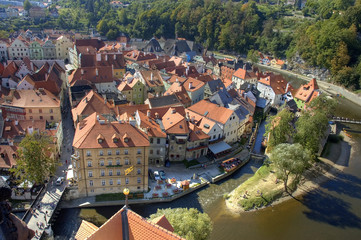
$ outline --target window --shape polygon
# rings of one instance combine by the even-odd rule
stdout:
[[[138,175],[141,174],[141,169],[137,169],[137,173]]]
[[[159,150],[156,151],[158,156],[160,154],[160,150]]]
[[[101,176],[104,176],[105,175],[105,171],[103,170],[101,170]]]
[[[108,150],[108,155],[112,155],[112,151],[110,150]]]
[[[104,166],[104,160],[101,160],[100,162],[100,166]]]
[[[153,141],[153,138],[150,138],[150,142],[152,145]]]
[[[90,161],[88,161],[88,167],[92,167],[92,162]]]
[[[157,144],[160,144],[160,138],[157,139]]]
[[[119,178],[117,181],[117,185],[121,185],[121,180]]]
[[[116,165],[120,165],[120,160],[118,158],[116,161]]]
[[[119,155],[120,153],[120,151],[118,150],[116,150],[116,155]]]
[[[182,148],[183,147],[179,146],[179,150],[182,150]]]
[[[29,109],[29,113],[32,113],[32,109]]]
[[[54,120],[54,117],[52,116],[49,117],[51,118],[49,119]]]
[[[141,182],[141,178],[139,176],[137,179],[137,183],[140,184]]]
[[[105,180],[102,180],[101,182],[102,186],[105,186]]]
[[[31,121],[33,118],[32,116],[29,117]]]
[[[121,173],[119,169],[117,171],[117,176],[120,176]]]
[[[92,171],[88,171],[88,175],[89,177],[93,177]]]
[[[129,165],[129,159],[125,159],[125,165]]]
[[[108,166],[112,166],[112,161],[108,161]]]
[[[39,119],[42,120],[43,118],[43,116],[39,116]]]
[[[137,149],[137,154],[141,154],[141,149]]]
[[[113,180],[111,178],[109,181],[109,185],[113,185]]]
[[[129,178],[126,178],[125,182],[126,180],[126,184],[129,184]]]
[[[39,113],[42,113],[42,109],[39,109]]]
[[[151,148],[150,150],[150,154],[153,154],[153,150]]]
[[[109,176],[112,176],[113,174],[113,170],[109,170]]]
[[[52,113],[53,113],[53,109],[50,109],[49,112]]]
[[[128,155],[128,150],[126,150],[128,149],[124,150],[124,154],[127,155]]]
[[[137,158],[137,164],[141,164],[141,158]]]
[[[87,151],[86,154],[87,156],[91,156],[91,152],[89,151]]]
[[[100,150],[99,153],[100,156],[103,156],[103,150]],[[101,140],[100,138],[99,140]]]

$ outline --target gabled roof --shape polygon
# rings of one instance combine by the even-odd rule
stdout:
[[[46,120],[42,119],[44,120],[27,120],[9,121],[5,121],[4,124],[4,129],[3,133],[2,138],[7,139],[12,139],[18,136],[25,136],[26,133],[30,134],[29,129],[35,130],[41,132],[45,132],[46,130]]]
[[[142,77],[145,81],[146,85],[149,87],[159,87],[163,86],[163,79],[159,71],[157,70],[152,70],[148,71],[140,71],[140,73]]]
[[[176,106],[181,106],[182,104],[179,100],[175,95],[165,95],[163,96],[151,98],[148,98],[149,103],[152,109],[153,108],[165,107]]]
[[[308,83],[300,86],[300,87],[295,94],[294,97],[300,100],[305,102],[309,102],[311,99],[311,98],[315,91],[319,89],[317,82],[315,78],[314,78]]]
[[[88,116],[95,112],[99,114],[111,114],[112,112],[112,106],[101,96],[93,90],[91,90],[86,95],[79,103],[76,107],[72,109],[73,120],[76,121],[78,115],[79,116]]]
[[[148,137],[142,132],[128,123],[109,122],[104,118],[97,113],[95,111],[94,113],[77,124],[73,142],[73,146],[78,149],[103,148],[112,148],[135,147],[144,147],[149,145]],[[112,136],[116,133],[123,137],[116,142],[112,140]],[[104,140],[102,142],[94,141],[100,133],[104,136]],[[128,141],[125,140],[127,135]]]
[[[210,136],[203,132],[201,128],[197,127],[197,125],[190,122],[189,123],[189,127],[190,131],[189,136],[189,141],[196,141],[205,139],[209,139],[210,137]]]
[[[103,66],[99,67],[87,67],[79,68],[73,71],[73,72],[69,77],[69,82],[71,86],[75,85],[77,81],[82,80],[87,80],[93,84],[98,83],[106,83],[113,82],[114,79],[112,73],[112,67],[110,66]]]
[[[16,146],[4,145],[0,145],[0,168],[10,169],[11,168],[16,165],[17,148]]]
[[[187,122],[185,118],[184,112],[179,112],[174,108],[169,108],[165,115],[163,116],[162,121],[165,131],[169,134],[188,134],[189,130]]]
[[[94,39],[77,39],[75,40],[75,44],[77,47],[86,46],[84,47],[90,46],[94,48],[99,49],[105,46],[104,42],[102,40]]]
[[[4,102],[3,105],[7,105],[16,107],[25,108],[30,108],[35,107],[33,108],[46,107],[51,107],[55,108],[60,107],[60,100],[50,92],[45,89],[41,90],[16,90],[12,93],[13,95],[11,99],[11,102]]]
[[[192,111],[201,115],[209,118],[215,121],[220,123],[225,124],[233,113],[233,111],[229,109],[222,107],[219,106],[206,100],[202,100],[189,107],[188,110]]]
[[[253,72],[249,72],[242,68],[238,68],[240,69],[237,69],[235,73],[234,72],[233,76],[239,78],[243,80],[252,79],[257,79],[257,75]]]
[[[129,86],[126,81],[122,81],[118,86],[117,89],[120,91],[128,91],[132,90],[132,87]]]
[[[269,74],[269,76],[262,78],[257,82],[259,82],[272,88],[275,93],[276,94],[278,95],[287,93],[289,91],[293,91],[293,88],[291,84],[287,84],[289,83],[287,81],[283,79],[282,75],[279,75]]]
[[[142,129],[146,129],[146,134],[151,137],[155,137],[164,138],[166,137],[166,133],[162,131],[161,127],[160,126],[156,121],[155,119],[150,116],[149,118],[146,113],[143,112],[145,111],[138,111],[138,114],[140,118],[140,126]]]
[[[165,216],[166,215],[163,215],[153,219],[152,221],[153,223],[158,225],[166,229],[171,232],[174,232],[174,229],[168,220]]]
[[[124,207],[120,210],[98,229],[85,239],[92,240],[116,240],[120,239],[139,240],[146,240],[150,239],[159,240],[185,240],[167,229],[151,221],[147,220],[129,209]],[[164,220],[159,219],[159,223],[164,225],[165,227],[169,227]]]
[[[186,90],[187,91],[189,92],[193,92],[197,91],[202,88],[205,84],[205,83],[201,81],[194,78],[190,78],[192,77],[189,78],[185,81],[183,85]]]
[[[83,220],[82,220],[81,224],[76,234],[75,239],[78,240],[85,240],[91,235],[99,229],[98,227],[91,223],[87,221]]]
[[[3,72],[2,77],[6,78],[11,76],[16,75],[14,74],[18,71],[18,67],[14,61],[10,61],[6,67],[5,67]]]
[[[124,105],[117,105],[115,108],[117,116],[120,116],[126,114],[128,115],[126,116],[133,117],[133,119],[134,119],[136,111],[139,110],[147,110],[149,109],[149,105],[145,104],[130,105],[126,105],[122,104]],[[123,120],[125,120],[124,118]]]

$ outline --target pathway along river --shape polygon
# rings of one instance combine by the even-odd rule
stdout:
[[[225,239],[229,240],[248,239],[329,239],[361,239],[361,233],[361,126],[348,125],[352,130],[360,132],[352,134],[355,142],[352,147],[354,151],[343,173],[335,180],[330,180],[322,185],[319,189],[315,190],[303,197],[302,201],[290,200],[278,205],[254,212],[247,212],[239,214],[233,214],[226,208],[223,195],[230,192],[254,173],[261,163],[252,161],[242,169],[229,178],[198,191],[171,203],[140,205],[130,205],[131,209],[143,216],[147,217],[159,208],[193,207],[209,214],[214,224],[213,232],[210,239],[215,240]],[[54,228],[54,232],[58,239],[69,239],[73,231],[76,231],[80,223],[79,209],[63,209],[60,213]],[[345,117],[361,119],[361,108],[353,103],[341,98],[336,115]],[[83,210],[85,214],[91,215],[95,213],[108,218],[121,208],[120,207],[105,207]]]

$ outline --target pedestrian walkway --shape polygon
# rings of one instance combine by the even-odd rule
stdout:
[[[30,216],[24,219],[30,229],[34,230],[36,234],[33,239],[40,239],[46,229],[50,228],[49,223],[66,188],[67,184],[66,176],[68,167],[70,163],[70,157],[72,153],[72,144],[74,133],[73,127],[73,123],[71,118],[71,114],[62,114],[63,132],[63,141],[60,152],[60,160],[61,166],[56,170],[56,175],[47,185],[44,191],[45,191],[33,205],[32,209],[30,209]],[[56,181],[58,177],[62,177],[66,180],[61,184],[57,184]]]

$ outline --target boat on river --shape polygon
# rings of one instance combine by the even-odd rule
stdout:
[[[225,172],[230,173],[236,170],[241,166],[242,160],[241,160],[238,158],[232,158],[225,160],[221,163],[221,167],[223,168]]]

